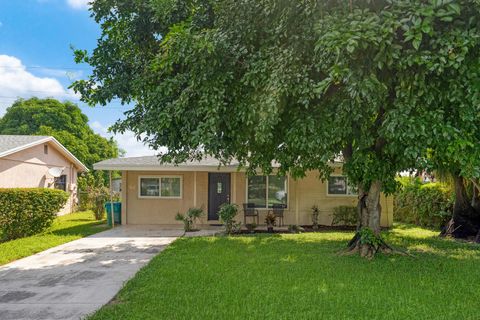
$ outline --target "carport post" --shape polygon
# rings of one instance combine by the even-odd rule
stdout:
[[[113,229],[115,225],[114,218],[114,213],[113,196],[112,178],[112,172],[110,169],[109,174],[109,179],[110,195],[110,199],[111,215],[112,227]]]

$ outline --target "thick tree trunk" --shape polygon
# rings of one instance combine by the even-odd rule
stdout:
[[[453,175],[455,191],[455,201],[452,218],[442,233],[442,235],[452,236],[456,238],[465,238],[478,236],[477,235],[480,229],[480,216],[476,210],[472,207],[472,202],[468,200],[464,180],[460,175]]]
[[[381,189],[382,185],[380,181],[374,181],[367,191],[361,186],[359,186],[359,199],[357,207],[358,216],[357,231],[353,239],[349,242],[347,252],[352,253],[359,252],[362,257],[372,258],[378,251],[387,252],[391,252],[391,248],[381,240],[380,235],[381,227],[380,229],[381,208],[380,201]],[[377,245],[370,243],[365,243],[362,239],[362,235],[366,229],[370,230],[375,238],[379,241]]]
[[[475,180],[472,187],[473,187],[473,189],[471,205],[477,212],[478,213],[480,213],[480,194],[478,186],[479,184],[478,178],[477,180]]]

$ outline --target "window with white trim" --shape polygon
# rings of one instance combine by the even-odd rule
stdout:
[[[182,176],[148,176],[146,177],[139,177],[139,197],[144,198],[182,198]]]
[[[248,177],[247,186],[247,202],[254,204],[256,208],[271,208],[275,205],[283,205],[286,209],[287,205],[287,180],[285,176],[279,176],[275,175],[263,176],[257,175],[259,176],[254,176]]]
[[[346,176],[336,175],[329,177],[328,182],[327,191],[328,195],[357,195],[357,189],[348,184],[348,180]]]

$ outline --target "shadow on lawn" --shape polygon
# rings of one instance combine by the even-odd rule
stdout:
[[[92,222],[92,221],[92,219],[84,218],[73,218],[75,219],[70,218],[69,220],[61,220],[61,224],[63,222]],[[93,221],[94,222],[99,222],[97,221]]]
[[[59,236],[78,235],[90,235],[108,229],[108,227],[105,223],[105,221],[94,221],[92,222],[73,226],[65,228],[52,230],[46,233]],[[85,221],[91,221],[90,219]]]
[[[469,259],[480,260],[480,246],[474,243],[464,242],[453,239],[439,237],[439,231],[432,230],[428,230],[414,226],[396,226],[395,228],[385,233],[385,237],[388,243],[400,248],[403,248],[417,257],[425,256],[426,257],[440,257],[458,260]]]
[[[264,234],[226,237],[198,238],[194,240],[199,243],[203,242],[206,245],[219,241],[225,244],[233,250],[250,250],[265,251],[268,255],[268,251],[291,253],[293,248],[300,246],[305,253],[321,253],[334,255],[346,247],[348,242],[354,233],[341,232],[337,233],[272,234],[273,235]],[[390,255],[387,257],[399,257],[407,259],[436,258],[459,260],[471,259],[476,260],[480,260],[480,247],[478,244],[462,242],[438,237],[435,233],[429,234],[417,234],[409,235],[393,229],[384,233],[386,241],[395,248],[406,251],[414,257],[395,255]],[[410,230],[408,227],[403,230]]]

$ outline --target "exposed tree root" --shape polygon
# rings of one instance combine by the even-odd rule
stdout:
[[[342,250],[337,254],[345,256],[357,254],[368,259],[372,259],[377,253],[390,254],[398,254],[400,255],[414,257],[414,256],[407,252],[399,249],[394,248],[385,242],[382,238],[378,237],[376,244],[370,244],[362,243],[361,239],[361,235],[358,231],[350,241],[345,249]]]
[[[480,236],[480,225],[477,217],[476,221],[472,221],[466,217],[460,216],[454,216],[444,227],[440,234],[441,237],[450,237],[458,239],[466,239],[470,238],[475,237],[476,241],[480,239],[479,234]]]

